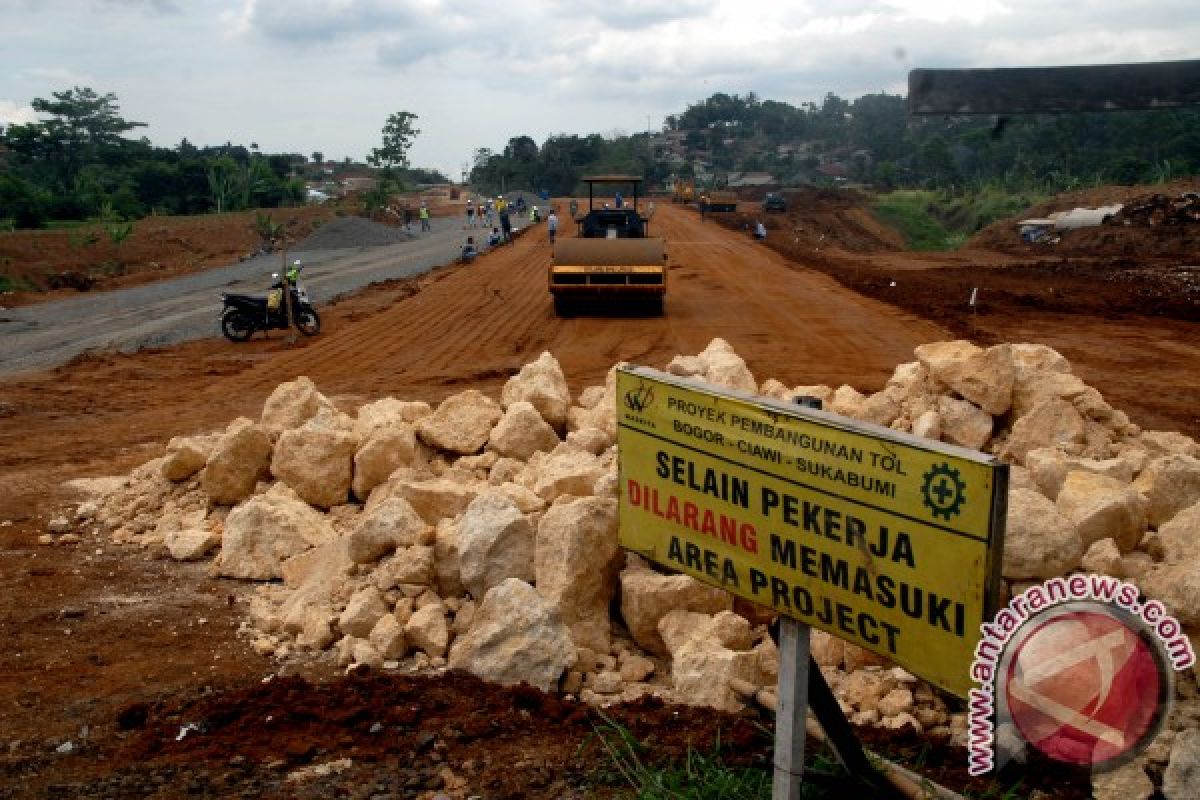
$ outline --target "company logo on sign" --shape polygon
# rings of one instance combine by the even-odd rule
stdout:
[[[934,517],[941,517],[948,521],[955,515],[959,514],[962,506],[966,499],[966,486],[960,475],[960,471],[944,463],[935,465],[923,475],[923,482],[921,490],[924,503]]]
[[[629,410],[635,413],[640,413],[644,411],[653,403],[654,397],[653,387],[642,381],[636,388],[628,391],[624,394],[624,403]]]

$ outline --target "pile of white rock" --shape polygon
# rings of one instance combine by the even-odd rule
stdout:
[[[314,657],[387,668],[462,668],[487,679],[568,692],[594,703],[618,702],[651,693],[670,700],[736,711],[757,688],[768,693],[776,680],[778,654],[758,615],[687,576],[663,574],[617,547],[615,371],[573,399],[558,361],[545,353],[507,381],[498,401],[472,389],[449,397],[436,407],[384,397],[347,415],[304,377],[278,386],[265,403],[260,420],[236,419],[222,432],[172,439],[164,456],[143,465],[87,512],[117,541],[165,551],[180,561],[209,558],[214,575],[258,583],[248,626],[255,650],[281,658]],[[1143,431],[1072,373],[1067,361],[1048,346],[1018,344],[981,348],[963,340],[918,346],[915,361],[898,366],[883,390],[866,396],[850,386],[786,386],[772,378],[759,385],[741,357],[717,338],[701,354],[672,359],[667,372],[777,399],[816,395],[831,412],[998,455],[1012,467],[1003,573],[1009,589],[1079,569],[1125,577],[1162,602],[1193,632],[1200,624],[1200,445],[1180,433]],[[860,648],[815,631],[813,653],[854,722],[965,737],[965,719],[926,684]],[[1200,754],[1200,737],[1176,734],[1200,723],[1194,673],[1179,681],[1180,703],[1165,734],[1134,768],[1154,772]]]

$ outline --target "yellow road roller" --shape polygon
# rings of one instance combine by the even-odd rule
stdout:
[[[648,236],[649,219],[642,216],[638,208],[638,193],[642,178],[628,175],[600,175],[580,179],[588,186],[589,201],[587,213],[575,219],[578,229],[576,238],[559,238],[554,247],[548,280],[556,314],[569,317],[578,307],[578,301],[588,298],[615,305],[630,306],[635,304],[653,314],[662,314],[667,284],[665,240]],[[611,201],[596,208],[595,189],[597,184],[614,184],[632,187],[632,199],[622,198],[618,190]]]

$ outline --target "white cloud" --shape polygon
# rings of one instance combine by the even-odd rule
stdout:
[[[22,105],[10,100],[0,99],[0,124],[6,125],[17,124],[27,124],[38,120],[38,115],[30,105]]]

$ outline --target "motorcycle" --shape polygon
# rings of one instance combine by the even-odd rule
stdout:
[[[279,273],[272,273],[274,283],[266,296],[222,293],[223,307],[220,317],[222,333],[232,342],[244,342],[251,338],[255,332],[288,328],[293,324],[300,333],[307,336],[316,335],[320,330],[320,319],[299,279],[300,267],[289,272],[286,280],[280,278]],[[290,293],[290,313],[284,302],[285,284]]]

